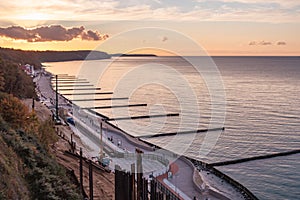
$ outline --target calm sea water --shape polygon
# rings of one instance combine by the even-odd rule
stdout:
[[[144,140],[160,146],[174,150],[188,142],[188,147],[184,154],[210,163],[221,161],[299,149],[300,141],[300,57],[217,57],[213,58],[219,72],[214,71],[209,68],[201,68],[202,72],[201,76],[192,65],[182,59],[175,57],[154,57],[144,58],[120,58],[116,60],[82,61],[55,63],[47,63],[51,66],[47,70],[56,74],[66,73],[86,78],[93,84],[101,87],[101,91],[114,91],[114,95],[90,95],[69,97],[74,100],[110,97],[129,97],[129,100],[98,101],[77,101],[80,106],[85,107],[147,103],[147,107],[138,107],[95,110],[111,118],[169,113],[179,113],[180,117],[159,118],[132,120],[121,120],[112,122],[134,136],[139,136],[207,128],[213,119],[213,127],[221,127],[223,122],[222,115],[226,113],[224,125],[226,130],[221,133],[209,154],[205,155],[199,153],[200,148],[206,141],[207,134],[203,133],[182,135],[179,139],[171,136],[150,138]],[[299,166],[300,168],[299,154],[289,156],[220,167],[221,170],[240,182],[256,194],[260,199],[299,199],[300,177]],[[203,57],[199,65],[211,65]],[[212,94],[218,101],[213,102]],[[212,112],[218,113],[214,119]],[[220,74],[219,80],[214,76]],[[226,105],[226,110],[221,106]],[[190,138],[194,138],[191,143]]]

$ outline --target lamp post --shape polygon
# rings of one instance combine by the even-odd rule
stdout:
[[[99,120],[100,130],[100,149],[99,156],[102,163],[103,155],[103,137],[102,130],[103,132],[102,128],[103,129],[102,125],[103,121],[102,119]]]
[[[56,122],[58,119],[58,75],[55,75],[56,81]]]

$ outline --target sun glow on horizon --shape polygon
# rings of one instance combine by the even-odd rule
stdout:
[[[110,38],[124,32],[140,28],[155,27],[173,30],[191,38],[206,50],[209,55],[284,55],[300,56],[300,50],[300,19],[299,10],[300,2],[296,0],[264,0],[253,1],[237,0],[235,4],[228,0],[221,0],[216,3],[211,3],[207,1],[199,1],[189,0],[182,4],[177,1],[143,1],[139,3],[131,1],[112,0],[96,1],[92,0],[78,1],[60,0],[42,1],[30,0],[26,1],[13,0],[0,2],[0,47],[28,50],[93,50],[103,41],[84,41],[77,38],[72,39],[76,30],[65,31],[65,38],[58,37],[63,31],[45,31],[41,34],[33,33],[33,29],[51,25],[62,26],[67,29],[84,27],[86,34],[92,32],[86,40],[93,40],[97,31],[100,35],[107,34]],[[108,53],[122,53],[122,46],[131,45],[125,42],[113,45]],[[169,43],[174,46],[181,40],[168,40],[168,35],[158,35],[158,40],[165,41],[161,45]],[[186,55],[195,55],[194,50],[180,43],[177,47],[184,51]],[[42,34],[48,38],[59,38],[51,42],[38,38]],[[134,35],[133,39],[147,40],[147,37]],[[153,54],[170,55],[170,53],[154,51]],[[20,31],[15,27],[25,28],[28,32]],[[26,39],[30,34],[37,36]],[[5,37],[11,35],[11,38]],[[152,53],[147,51],[145,53]]]
[[[16,19],[28,20],[32,20],[39,21],[51,19],[51,15],[44,13],[39,13],[34,12],[30,13],[23,14],[16,16]]]

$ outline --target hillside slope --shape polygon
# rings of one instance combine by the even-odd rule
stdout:
[[[24,178],[25,174],[22,161],[13,150],[13,149],[6,144],[3,139],[1,135],[0,137],[0,192],[0,199],[30,199],[29,192],[29,188],[28,190],[27,184]],[[3,131],[0,134],[3,135]]]
[[[75,199],[82,199],[80,193],[78,186],[74,183],[64,167],[58,164],[53,154],[50,153],[49,149],[58,139],[55,131],[53,122],[49,119],[42,121],[37,118],[35,112],[30,112],[24,104],[14,96],[3,93],[0,93],[0,179],[0,199]]]

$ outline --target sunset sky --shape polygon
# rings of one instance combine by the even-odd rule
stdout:
[[[130,49],[130,45],[137,41],[145,42],[149,38],[139,32],[135,33],[133,29],[152,27],[165,28],[179,33],[194,41],[211,55],[300,55],[300,0],[218,0],[214,1],[204,0],[131,0],[124,1],[118,0],[51,0],[47,1],[35,0],[20,1],[16,0],[0,1],[0,47],[36,50],[71,50],[94,49],[103,43],[114,39],[114,37],[127,31],[132,31],[131,35],[124,37],[124,43],[103,50],[109,53],[123,53],[120,46],[125,45]],[[165,48],[167,43],[171,48],[182,48],[185,55],[195,55],[195,50],[183,45],[179,41],[168,35],[163,35],[153,32],[157,40],[157,47],[161,43]]]

